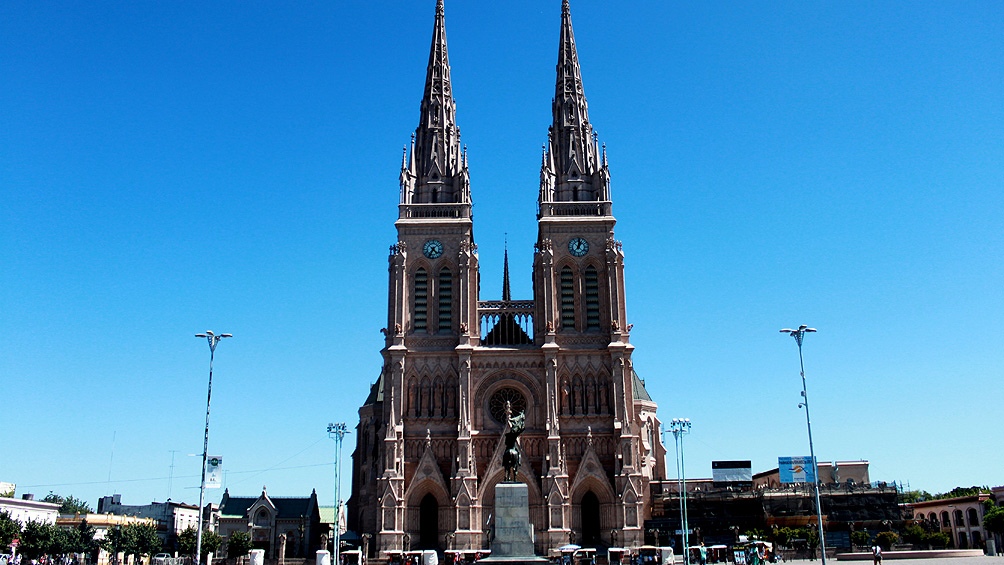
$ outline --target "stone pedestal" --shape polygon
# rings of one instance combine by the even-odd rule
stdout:
[[[534,556],[533,527],[529,520],[528,487],[521,483],[500,483],[495,488],[495,531],[491,549],[493,558],[528,557]]]

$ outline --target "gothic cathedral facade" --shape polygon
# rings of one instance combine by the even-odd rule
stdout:
[[[508,255],[501,300],[479,300],[479,258],[473,237],[472,200],[465,148],[461,144],[451,86],[443,1],[438,0],[419,125],[402,162],[397,240],[389,255],[388,317],[381,375],[361,409],[353,461],[352,495],[348,503],[349,529],[373,536],[373,552],[420,548],[473,549],[490,547],[495,485],[503,479],[501,457],[506,405],[525,413],[525,430],[519,440],[523,459],[516,478],[527,485],[537,554],[573,540],[582,545],[641,545],[644,523],[650,515],[650,481],[666,476],[656,407],[633,368],[625,301],[624,256],[621,243],[615,239],[607,159],[590,124],[567,0],[563,0],[552,123],[542,161],[538,202],[538,234],[533,255],[533,300],[512,300],[508,283]]]

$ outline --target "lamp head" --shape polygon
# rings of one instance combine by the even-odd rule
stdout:
[[[195,337],[200,338],[205,338],[210,337],[206,334],[195,334]]]
[[[232,334],[226,333],[220,335],[221,338],[228,338],[233,337]]]

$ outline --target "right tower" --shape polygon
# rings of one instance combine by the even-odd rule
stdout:
[[[643,541],[642,524],[649,511],[649,481],[665,474],[655,406],[633,369],[626,313],[623,248],[614,236],[610,180],[605,148],[600,146],[589,119],[568,0],[563,0],[551,124],[541,166],[538,202],[538,231],[533,270],[536,333],[545,358],[549,394],[548,461],[542,492],[550,493],[550,523],[559,522],[558,501],[564,498],[580,509],[594,506],[591,500],[574,500],[593,464],[603,465],[617,500],[615,516],[606,517],[622,535],[603,531],[604,542],[636,545]],[[571,517],[579,529],[587,530],[588,511]],[[569,450],[567,439],[586,435],[586,445]],[[598,457],[594,444],[602,437],[608,457]],[[597,414],[608,416],[596,422]]]

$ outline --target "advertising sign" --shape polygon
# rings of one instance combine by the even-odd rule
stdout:
[[[793,457],[779,457],[778,462],[780,483],[816,483],[816,478],[814,475],[814,467],[812,458],[808,456],[797,456]]]
[[[205,488],[220,488],[222,483],[222,456],[209,456],[207,460]]]
[[[748,485],[752,483],[752,468],[750,460],[741,460],[737,461],[712,461],[712,468],[713,482],[715,486],[744,485]]]

